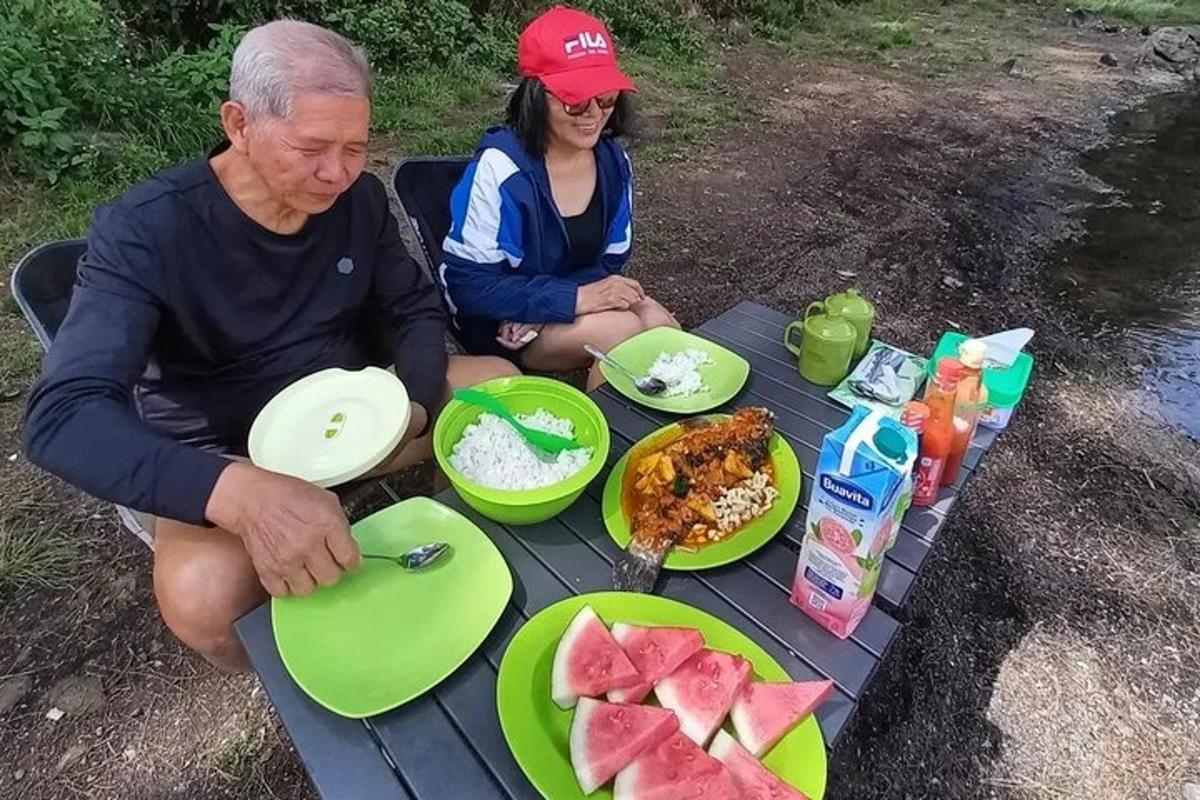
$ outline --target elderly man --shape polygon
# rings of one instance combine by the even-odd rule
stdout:
[[[358,566],[359,555],[337,496],[303,481],[257,468],[244,459],[248,429],[256,414],[275,393],[302,376],[330,366],[357,368],[371,362],[365,328],[383,329],[390,359],[414,402],[411,427],[401,446],[375,470],[384,473],[429,457],[429,424],[453,387],[515,372],[503,359],[446,357],[443,338],[447,322],[437,290],[407,254],[379,179],[364,173],[370,113],[370,76],[364,55],[341,36],[314,25],[285,19],[248,32],[234,54],[229,99],[219,110],[227,140],[205,157],[159,174],[95,213],[70,308],[29,401],[24,437],[30,459],[94,495],[158,515],[153,584],[163,620],[182,641],[221,667],[244,670],[247,660],[233,632],[232,622],[267,596],[308,593]]]

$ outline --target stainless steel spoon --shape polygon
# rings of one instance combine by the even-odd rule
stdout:
[[[656,396],[662,394],[667,388],[667,384],[660,379],[649,376],[640,377],[624,366],[614,360],[608,355],[588,343],[583,346],[587,352],[595,358],[611,366],[624,374],[632,381],[639,392],[648,396]]]
[[[422,545],[412,549],[398,556],[393,556],[378,554],[363,553],[361,557],[366,558],[391,561],[407,570],[417,570],[427,567],[451,550],[449,543],[435,542]]]

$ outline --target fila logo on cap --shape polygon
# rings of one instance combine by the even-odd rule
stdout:
[[[570,38],[564,40],[565,51],[568,58],[577,58],[595,54],[608,54],[609,46],[605,37],[602,33],[593,33],[581,32],[578,36]]]

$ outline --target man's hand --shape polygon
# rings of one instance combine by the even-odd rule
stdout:
[[[214,524],[241,537],[264,588],[275,597],[310,594],[318,585],[325,586],[335,583],[344,571],[358,569],[361,560],[357,544],[351,536],[348,521],[335,494],[298,479],[264,470],[243,462],[234,462],[224,469],[217,481],[206,508],[206,516]]]
[[[499,327],[496,339],[503,347],[513,350],[518,350],[533,341],[540,332],[543,326],[542,324],[503,322]]]
[[[618,275],[614,275],[578,288],[576,303],[576,315],[583,315],[610,310],[627,310],[643,300],[646,295],[640,284],[635,280]]]

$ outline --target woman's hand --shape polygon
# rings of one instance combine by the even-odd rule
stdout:
[[[628,310],[646,298],[645,292],[637,281],[620,275],[613,275],[598,281],[582,286],[577,290],[576,315],[585,315],[610,310]]]
[[[543,326],[542,324],[507,322],[503,322],[498,329],[497,342],[507,349],[518,350],[524,347],[536,338]]]

